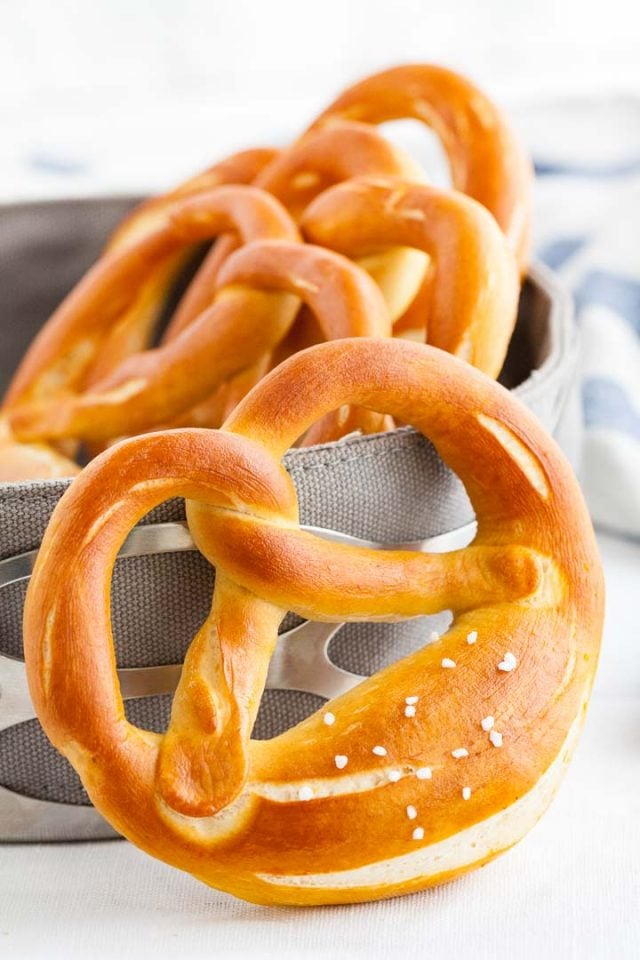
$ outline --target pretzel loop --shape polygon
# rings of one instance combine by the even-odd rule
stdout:
[[[115,437],[129,430],[139,431],[158,425],[179,411],[187,410],[230,376],[254,362],[283,338],[295,318],[300,299],[314,310],[326,337],[357,335],[384,336],[390,334],[390,323],[384,302],[373,280],[347,259],[335,253],[307,244],[265,241],[251,243],[234,254],[220,275],[220,289],[213,306],[171,343],[129,358],[105,381],[80,395],[61,398],[54,408],[48,403],[19,406],[9,412],[12,429],[20,439],[72,436],[96,439]]]
[[[8,410],[30,401],[46,400],[62,387],[68,391],[78,387],[114,324],[135,300],[155,265],[164,263],[180,249],[214,237],[230,229],[238,231],[244,242],[260,238],[298,239],[298,233],[293,223],[277,201],[253,187],[220,187],[211,193],[180,199],[163,209],[161,221],[154,217],[143,232],[98,261],[61,305],[33,342],[13,380],[5,400]]]

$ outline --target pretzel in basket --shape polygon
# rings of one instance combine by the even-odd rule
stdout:
[[[310,244],[250,243],[227,259],[218,276],[219,290],[211,307],[174,339],[159,348],[129,357],[108,379],[80,393],[60,393],[55,404],[38,395],[37,359],[62,356],[69,382],[70,356],[87,357],[88,323],[92,323],[95,353],[124,292],[132,299],[153,263],[168,247],[221,229],[220,206],[226,226],[230,209],[245,204],[245,216],[256,233],[257,205],[261,231],[295,235],[295,227],[274,199],[253,187],[227,188],[183,201],[163,226],[101,263],[101,272],[78,289],[56,321],[45,328],[28,355],[9,395],[8,417],[14,435],[24,442],[68,437],[101,440],[154,427],[205,400],[223,381],[255,364],[284,337],[293,322],[298,302],[268,291],[275,289],[296,294],[314,310],[325,337],[391,334],[390,321],[378,288],[365,272],[344,257]],[[377,249],[414,248],[430,254],[437,275],[428,327],[429,341],[460,355],[495,377],[500,369],[515,321],[518,293],[516,264],[495,221],[479,204],[460,195],[395,179],[380,181],[355,179],[323,193],[304,216],[305,229],[326,246],[338,246],[352,256],[366,256]],[[385,422],[380,418],[346,414],[319,424],[309,438],[314,442],[329,440],[355,429],[374,433]],[[39,380],[46,388],[57,368],[40,360]],[[266,228],[264,206],[273,219]],[[28,388],[20,394],[20,375]],[[245,225],[245,237],[250,240],[250,228]]]
[[[232,375],[255,362],[283,338],[293,321],[301,300],[311,306],[326,337],[365,336],[382,337],[391,335],[391,327],[385,303],[375,281],[349,260],[329,250],[297,242],[266,240],[249,243],[229,258],[219,276],[220,289],[212,306],[178,338],[167,345],[129,357],[108,380],[80,394],[60,393],[53,405],[48,398],[10,407],[7,413],[14,436],[26,441],[71,437],[92,440],[108,439],[153,427],[180,411],[189,409]],[[147,264],[133,245],[104,273],[105,281],[97,300],[99,306],[91,316],[98,341],[98,323],[109,322],[108,310],[119,290],[134,291],[136,277],[143,276]],[[385,419],[363,411],[361,428],[373,433],[382,428]],[[275,207],[278,203],[266,193],[247,187],[222,189],[251,191]],[[85,326],[62,332],[69,337],[80,334],[82,346],[87,335]],[[172,221],[171,234],[181,236],[185,228]],[[89,320],[85,303],[81,319]],[[195,216],[196,229],[203,229],[200,220]],[[194,221],[186,219],[190,229]]]
[[[150,277],[160,279],[185,249],[225,231],[236,230],[245,243],[262,237],[298,241],[298,231],[283,207],[273,198],[251,186],[225,186],[209,192],[175,199],[169,204],[150,206],[143,224],[137,216],[128,229],[118,234],[105,254],[72,291],[36,337],[22,361],[5,396],[2,412],[4,441],[0,447],[0,477],[14,480],[16,460],[26,476],[58,476],[61,468],[68,475],[78,470],[69,460],[61,459],[52,447],[39,447],[37,457],[32,445],[60,438],[76,440],[85,435],[80,431],[54,427],[56,420],[73,415],[85,390],[91,396],[87,383],[105,363],[105,355],[113,361],[122,356],[123,336],[149,288]],[[256,305],[256,324],[261,317],[274,328],[282,322],[284,334],[295,313],[295,303],[292,298],[248,294],[245,303]],[[128,405],[126,395],[105,397],[105,412]],[[112,437],[105,422],[97,436]],[[137,343],[140,328],[134,326],[132,337]],[[22,418],[30,427],[21,431],[18,422]]]
[[[92,801],[114,827],[147,852],[219,888],[256,902],[279,904],[339,903],[387,897],[441,882],[488,861],[520,839],[545,811],[563,774],[582,723],[598,656],[603,608],[602,574],[589,518],[571,468],[535,418],[500,386],[456,358],[429,346],[398,340],[352,339],[315,346],[288,359],[245,398],[221,431],[179,430],[133,438],[114,446],[88,466],[56,506],[28,590],[24,622],[25,650],[31,696],[46,733],[79,773]],[[471,547],[442,555],[374,551],[321,540],[300,530],[294,486],[279,461],[288,447],[318,419],[345,403],[388,412],[427,435],[465,485],[478,519],[478,533]],[[117,551],[133,525],[155,505],[174,496],[186,497],[190,529],[199,548],[218,569],[211,612],[187,654],[166,735],[140,730],[126,720],[117,681],[110,620],[110,580]],[[441,638],[377,673],[288,731],[268,742],[249,739],[280,623],[287,610],[322,621],[391,620],[442,611],[453,610],[453,623]]]
[[[246,213],[250,196],[268,221],[266,227],[257,216],[241,224],[227,208],[227,221],[204,209],[223,195],[238,198],[238,187],[211,191],[214,185],[251,181],[280,199],[296,220],[304,216],[308,235],[355,258],[379,283],[398,335],[426,333],[429,340],[471,360],[496,377],[515,319],[515,285],[492,226],[457,194],[449,201],[443,193],[423,188],[424,211],[402,202],[392,215],[373,186],[369,188],[368,232],[359,231],[360,222],[348,223],[335,204],[350,197],[349,210],[358,207],[349,180],[373,175],[387,184],[384,202],[392,206],[423,174],[413,161],[380,137],[370,124],[403,116],[415,116],[431,124],[441,137],[450,158],[454,184],[492,210],[525,266],[529,209],[529,171],[510,130],[494,106],[468,80],[440,68],[426,65],[394,69],[370,78],[343,94],[296,143],[282,153],[267,149],[238,153],[166,194],[139,206],[114,233],[102,258],[59,308],[29,350],[10,388],[3,413],[2,471],[12,473],[16,458],[37,471],[68,472],[76,467],[61,454],[73,453],[80,439],[92,450],[119,434],[170,424],[217,425],[251,386],[293,349],[310,344],[327,335],[305,309],[292,330],[293,300],[252,290],[246,305],[260,299],[253,330],[277,331],[274,336],[248,336],[241,326],[236,346],[237,368],[229,367],[230,338],[213,343],[224,299],[243,300],[236,290],[221,290],[222,268],[236,244],[261,237],[294,238],[295,226],[249,192],[242,195]],[[163,348],[143,355],[172,282],[197,241],[209,240],[223,233],[190,286],[167,331]],[[332,440],[353,429],[372,429],[391,422],[353,410],[332,416],[314,428],[307,441]],[[436,216],[431,226],[399,229],[398,218]],[[359,325],[336,325],[330,336],[356,334]],[[178,385],[190,363],[194,371],[187,392]],[[334,193],[326,188],[344,182],[346,193]],[[192,409],[185,406],[187,395],[196,399]],[[398,179],[398,188],[390,188],[388,178]],[[312,202],[315,216],[304,214]]]
[[[309,240],[356,258],[389,246],[412,247],[430,255],[429,302],[423,304],[422,330],[415,331],[432,344],[460,356],[495,379],[501,370],[515,322],[519,295],[518,275],[514,257],[494,219],[480,204],[459,193],[398,180],[356,178],[326,191],[306,210],[302,220],[302,229]]]
[[[394,176],[419,181],[425,179],[422,170],[410,157],[383,138],[370,125],[344,121],[306,135],[276,157],[257,174],[254,184],[276,196],[297,222],[311,201],[330,186],[360,175]],[[322,336],[307,307],[302,306],[291,335],[273,357],[263,356],[260,361],[221,386],[211,398],[173,419],[172,425],[197,425],[220,426],[225,415],[266,372],[295,349],[320,341]],[[392,320],[404,313],[419,291],[425,272],[424,256],[406,248],[387,246],[384,250],[373,252],[357,261],[377,282],[385,298]],[[213,301],[221,266],[238,245],[233,236],[221,237],[205,259],[178,306],[164,336],[165,342],[171,341],[195,320]],[[357,427],[360,417],[343,419],[341,430],[336,417],[331,417],[316,432],[318,439],[332,440]]]
[[[266,165],[256,176],[255,185],[271,193],[283,204],[295,220],[299,221],[306,207],[327,188],[357,176],[371,175],[399,177],[419,181],[425,180],[422,170],[411,157],[389,143],[369,125],[345,121],[336,123],[329,128],[311,132],[297,141]],[[421,258],[413,256],[406,250],[389,248],[360,262],[381,287],[393,319],[402,314],[414,298],[424,275],[424,264]],[[233,237],[227,237],[217,243],[199,270],[178,307],[164,338],[171,339],[185,328],[210,304],[215,292],[220,268],[237,244]]]
[[[436,132],[447,154],[454,188],[477,200],[491,212],[511,243],[522,269],[526,269],[529,260],[530,240],[532,169],[509,124],[495,104],[473,83],[458,73],[432,64],[414,64],[392,68],[366,78],[344,91],[313,123],[312,130],[347,119],[376,124],[399,119],[414,119],[423,122]]]
[[[526,273],[530,257],[532,190],[532,167],[507,120],[493,102],[467,78],[455,72],[433,64],[413,64],[392,68],[366,78],[346,90],[316,119],[311,129],[318,129],[349,119],[376,124],[399,119],[413,119],[423,122],[437,133],[448,157],[453,186],[481,203],[493,214],[515,252],[522,276]],[[431,298],[431,278],[427,273],[420,290],[396,325],[397,332],[424,327],[424,310]]]
[[[130,243],[141,239],[157,228],[162,228],[167,216],[171,214],[175,201],[208,192],[220,186],[251,184],[261,170],[277,156],[278,150],[266,148],[254,148],[231,155],[161,196],[151,198],[141,203],[125,218],[111,235],[106,250],[110,252],[123,249]],[[85,375],[84,384],[88,386],[101,380],[117,367],[119,363],[132,353],[145,348],[149,344],[170,290],[191,256],[191,248],[177,252],[149,273],[149,277],[132,306],[120,317]]]

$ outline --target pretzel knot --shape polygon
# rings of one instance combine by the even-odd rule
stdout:
[[[602,577],[590,522],[578,486],[560,451],[528,412],[502,388],[443,351],[392,339],[354,339],[323,344],[297,354],[262,381],[237,408],[222,431],[176,430],[126,440],[97,458],[70,487],[53,514],[29,588],[25,610],[25,649],[31,694],[47,734],[78,770],[92,801],[118,830],[146,851],[218,887],[257,902],[313,904],[371,899],[422,888],[485,862],[520,839],[549,803],[575,742],[595,670],[602,618]],[[442,555],[368,550],[327,542],[299,529],[294,486],[279,460],[290,445],[317,419],[344,403],[388,411],[428,436],[468,491],[478,519],[478,536],[469,548]],[[117,682],[110,619],[110,579],[117,551],[131,527],[156,504],[175,496],[185,497],[193,539],[218,570],[211,612],[188,650],[165,736],[143,731],[127,722]],[[322,620],[389,620],[437,612],[452,609],[454,621],[443,637],[381,671],[328,705],[335,723],[324,709],[270,742],[249,739],[280,623],[287,610]]]

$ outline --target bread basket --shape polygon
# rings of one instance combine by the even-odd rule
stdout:
[[[51,748],[30,708],[21,659],[21,612],[31,560],[24,556],[37,549],[52,511],[70,481],[54,480],[0,486],[0,840],[5,842],[113,838],[115,832],[92,808],[73,769]],[[442,464],[431,445],[409,428],[382,435],[346,438],[339,442],[290,452],[284,461],[298,489],[302,523],[378,541],[401,541],[442,535],[443,548],[458,546],[456,532],[474,521],[470,505],[460,481]],[[3,388],[36,330],[98,253],[108,233],[138,198],[129,197],[12,205],[0,209],[0,376]],[[214,573],[203,557],[163,536],[157,536],[157,550],[120,559],[114,575],[112,605],[118,664],[140,670],[180,662],[191,639],[208,610]],[[501,379],[541,420],[575,464],[580,446],[581,418],[576,375],[577,350],[570,300],[549,270],[534,265],[523,288],[517,325]],[[346,672],[368,675],[423,644],[433,628],[443,628],[445,613],[437,618],[423,618],[392,624],[348,624],[328,646],[328,659]],[[264,696],[253,736],[272,737],[319,707],[323,700],[307,690],[268,690]],[[167,718],[170,696],[149,696],[127,701],[127,714],[139,726],[162,731]],[[183,503],[170,500],[144,518],[143,526],[158,525],[159,534],[184,518]]]

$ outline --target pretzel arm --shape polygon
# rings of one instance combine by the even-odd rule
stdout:
[[[451,608],[454,613],[530,596],[540,590],[547,577],[545,558],[526,548],[514,545],[501,547],[477,546],[449,554],[433,555],[405,552],[368,550],[327,542],[303,532],[262,525],[258,529],[243,516],[225,516],[194,504],[188,511],[196,544],[212,563],[227,571],[233,579],[254,594],[292,610],[304,618],[334,622],[388,620],[435,614]],[[340,570],[339,584],[334,579],[336,564]]]
[[[149,271],[177,250],[230,229],[236,230],[245,242],[259,235],[297,239],[296,228],[282,207],[270,196],[252,187],[222,187],[211,193],[177,201],[165,217],[164,224],[122,250],[109,254],[93,268],[57,311],[33,343],[15,377],[6,399],[7,415],[11,427],[18,438],[38,439],[43,436],[81,436],[73,432],[70,411],[82,403],[73,392],[98,353],[102,342],[144,285]],[[92,439],[114,436],[106,422],[101,425],[95,423],[96,433]],[[54,408],[50,401],[51,394],[64,392],[59,409]]]
[[[91,463],[74,487],[71,510],[56,510],[41,548],[29,589],[42,597],[27,632],[43,641],[32,653],[40,669],[38,681],[30,683],[34,702],[55,722],[55,701],[66,698],[84,672],[88,679],[77,698],[64,736],[57,744],[63,753],[90,771],[92,754],[99,753],[132,768],[139,762],[146,783],[139,782],[140,771],[132,779],[136,790],[155,790],[152,757],[158,758],[157,789],[178,806],[192,802],[206,762],[210,761],[208,809],[227,803],[242,786],[246,773],[246,746],[256,713],[268,663],[283,613],[264,603],[247,609],[242,589],[220,581],[212,611],[192,645],[174,702],[168,737],[159,754],[160,738],[126,722],[116,674],[110,615],[110,580],[117,553],[128,532],[145,513],[171,496],[201,497],[226,509],[244,501],[259,515],[296,520],[297,506],[289,475],[259,448],[230,435],[195,430],[152,435],[117,445]],[[61,596],[46,572],[51,566],[75,588]],[[96,703],[100,703],[100,717],[88,724]],[[170,757],[176,761],[176,770],[169,775]]]

